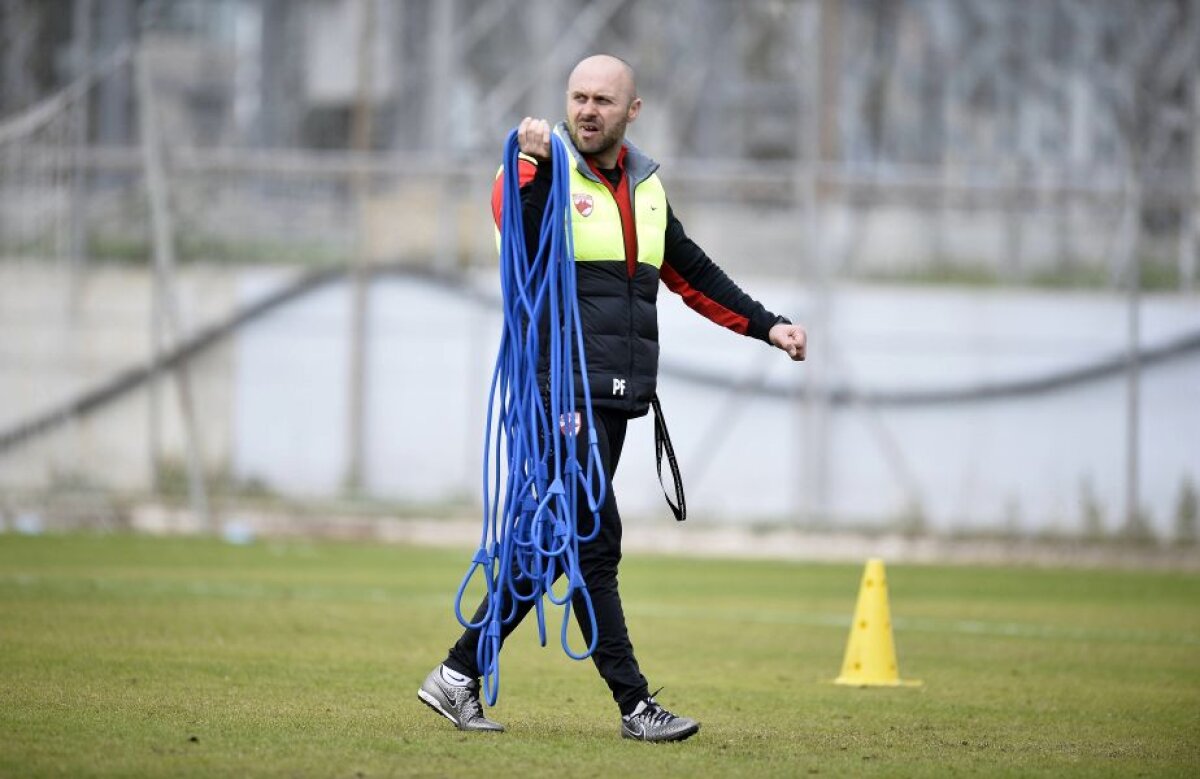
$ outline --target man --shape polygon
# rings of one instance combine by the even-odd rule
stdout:
[[[654,161],[625,140],[627,125],[636,120],[641,107],[631,66],[614,56],[598,55],[581,60],[568,78],[566,122],[552,129],[546,121],[527,117],[519,125],[521,204],[526,240],[533,256],[551,182],[551,131],[567,142],[571,158],[572,225],[581,316],[596,429],[608,495],[600,513],[600,532],[594,540],[580,544],[580,566],[593,603],[598,635],[593,661],[621,710],[622,736],[651,742],[685,740],[701,727],[694,720],[672,714],[656,702],[634,656],[617,588],[617,569],[621,554],[621,520],[610,484],[621,455],[628,419],[645,415],[655,394],[658,356],[656,298],[660,279],[692,308],[714,322],[782,349],[794,360],[805,359],[806,330],[771,313],[740,290],[688,237],[670,207]],[[464,730],[503,731],[503,726],[483,716],[475,656],[480,630],[467,629],[450,651],[446,660],[429,674],[418,693],[420,699]],[[579,601],[572,605],[587,644],[591,641],[591,625]],[[592,531],[592,514],[584,504],[577,511],[580,534]],[[503,640],[531,609],[531,602],[520,602],[516,619],[503,628]],[[494,215],[498,225],[503,190],[498,177],[493,199]],[[581,452],[587,445],[587,429],[577,432]],[[472,621],[481,621],[486,601]]]

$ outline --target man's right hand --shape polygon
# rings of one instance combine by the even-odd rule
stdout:
[[[778,323],[771,327],[768,336],[771,343],[788,354],[793,361],[802,361],[806,360],[807,336],[805,328],[799,325],[782,323]]]
[[[525,117],[521,122],[518,128],[518,141],[520,152],[540,161],[545,161],[551,158],[551,126],[546,120]]]

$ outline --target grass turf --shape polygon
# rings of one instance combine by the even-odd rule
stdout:
[[[590,663],[568,661],[556,644],[556,623],[547,649],[538,648],[532,621],[514,635],[502,658],[501,700],[491,713],[510,728],[506,735],[462,735],[415,700],[416,687],[458,633],[449,602],[470,553],[388,546],[290,542],[232,546],[206,539],[165,539],[120,535],[0,536],[0,775],[363,776],[816,775],[1191,775],[1200,764],[1200,575],[1177,573],[889,566],[889,584],[902,674],[926,680],[919,689],[861,690],[827,684],[839,669],[861,571],[859,567],[629,556],[622,566],[622,584],[630,627],[643,669],[668,707],[703,721],[701,734],[684,744],[646,745],[620,740],[615,708]]]

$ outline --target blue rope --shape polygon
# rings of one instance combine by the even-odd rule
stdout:
[[[480,544],[456,594],[455,613],[463,627],[481,630],[477,658],[487,704],[494,705],[499,693],[500,628],[515,619],[518,602],[534,601],[540,644],[547,644],[543,596],[553,604],[564,606],[560,640],[567,655],[580,661],[595,651],[598,634],[594,609],[579,565],[579,545],[597,536],[606,489],[595,430],[578,307],[571,226],[570,159],[563,141],[552,134],[552,182],[535,257],[529,257],[524,236],[518,168],[519,148],[515,129],[506,140],[502,181],[500,279],[503,302],[503,327],[489,395],[483,463],[483,520]],[[566,636],[574,596],[582,598],[591,627],[591,641],[584,652],[573,651]],[[469,621],[462,613],[462,601],[470,580],[481,571],[486,585],[486,610],[476,622]],[[585,463],[580,463],[574,431],[577,408],[585,415],[588,440]],[[579,534],[575,507],[582,495],[593,517],[593,529],[585,536]],[[538,385],[538,359],[544,347],[549,357],[548,397]],[[555,595],[552,586],[560,574],[568,581],[563,595]],[[581,405],[575,396],[577,363],[584,395]],[[502,615],[502,598],[508,594],[512,607]],[[549,344],[538,342],[548,331]]]

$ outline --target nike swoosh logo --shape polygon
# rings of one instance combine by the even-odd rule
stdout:
[[[645,734],[645,727],[639,722],[630,722],[626,724],[631,733],[638,738],[644,738]]]

